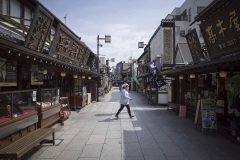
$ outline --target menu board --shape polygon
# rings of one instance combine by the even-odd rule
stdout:
[[[0,86],[17,86],[17,82],[16,84],[17,79],[17,75],[16,71],[17,67],[16,61],[10,60],[4,58],[0,58]]]
[[[215,107],[216,101],[213,99],[201,99],[202,116],[202,128],[217,129],[217,125],[216,112]]]

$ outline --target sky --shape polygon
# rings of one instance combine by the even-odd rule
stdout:
[[[107,35],[111,35],[111,43],[105,43],[104,39],[98,42],[103,45],[99,49],[99,55],[108,59],[115,58],[115,62],[110,62],[109,66],[114,66],[121,61],[129,62],[130,57],[136,59],[140,57],[145,49],[142,48],[138,49],[138,42],[144,42],[146,45],[160,24],[162,19],[163,19],[175,9],[173,8],[180,7],[186,0],[38,0],[42,4],[60,20],[71,30],[80,37],[83,42],[88,46],[93,53],[97,54],[97,36],[103,38]],[[67,19],[64,19],[65,15]]]

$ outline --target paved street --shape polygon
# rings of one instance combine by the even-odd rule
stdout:
[[[119,116],[119,120],[115,118],[115,114],[119,108],[119,102],[120,93],[118,88],[113,88],[111,92],[107,94],[104,98],[101,98],[101,102],[90,104],[78,112],[73,111],[70,117],[63,126],[56,124],[56,145],[46,144],[34,150],[34,154],[27,155],[21,159],[42,160],[40,159],[49,160],[55,159],[58,160],[240,160],[240,145],[233,143],[220,135],[216,135],[215,132],[207,132],[203,135],[200,128],[197,131],[191,119],[177,117],[175,111],[168,111],[165,107],[148,105],[146,98],[136,92],[130,92],[130,96],[134,99],[130,103],[134,118],[130,119],[125,108]]]

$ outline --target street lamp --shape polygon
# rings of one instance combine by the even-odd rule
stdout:
[[[144,46],[148,45],[143,43],[145,42],[138,42],[138,48],[144,48]]]
[[[99,73],[99,49],[100,43],[99,45],[99,40],[105,40],[105,43],[111,43],[111,35],[105,35],[105,37],[104,38],[100,38],[98,34],[97,39],[97,73]],[[99,77],[97,77],[97,103],[99,101],[99,97],[98,99],[99,93],[98,88],[100,87],[98,85]]]

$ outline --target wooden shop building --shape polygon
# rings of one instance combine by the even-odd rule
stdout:
[[[63,122],[70,114],[72,110],[80,109],[84,106],[92,101],[97,99],[96,90],[97,81],[96,58],[95,54],[81,41],[81,38],[74,33],[39,2],[35,0],[0,0],[0,131],[0,149],[27,135],[31,132],[40,128],[45,128],[50,126],[57,121]]]
[[[187,41],[194,61],[195,62],[186,66],[173,69],[160,73],[172,78],[172,104],[180,108],[182,106],[186,106],[186,115],[193,120],[196,125],[201,124],[202,128],[215,129],[235,141],[240,138],[240,90],[240,12],[238,8],[240,4],[239,0],[215,0],[201,13],[194,19],[197,21],[201,21],[200,27],[205,43],[205,48],[201,47],[195,30],[193,30],[186,35]],[[209,113],[208,115],[203,113]]]

